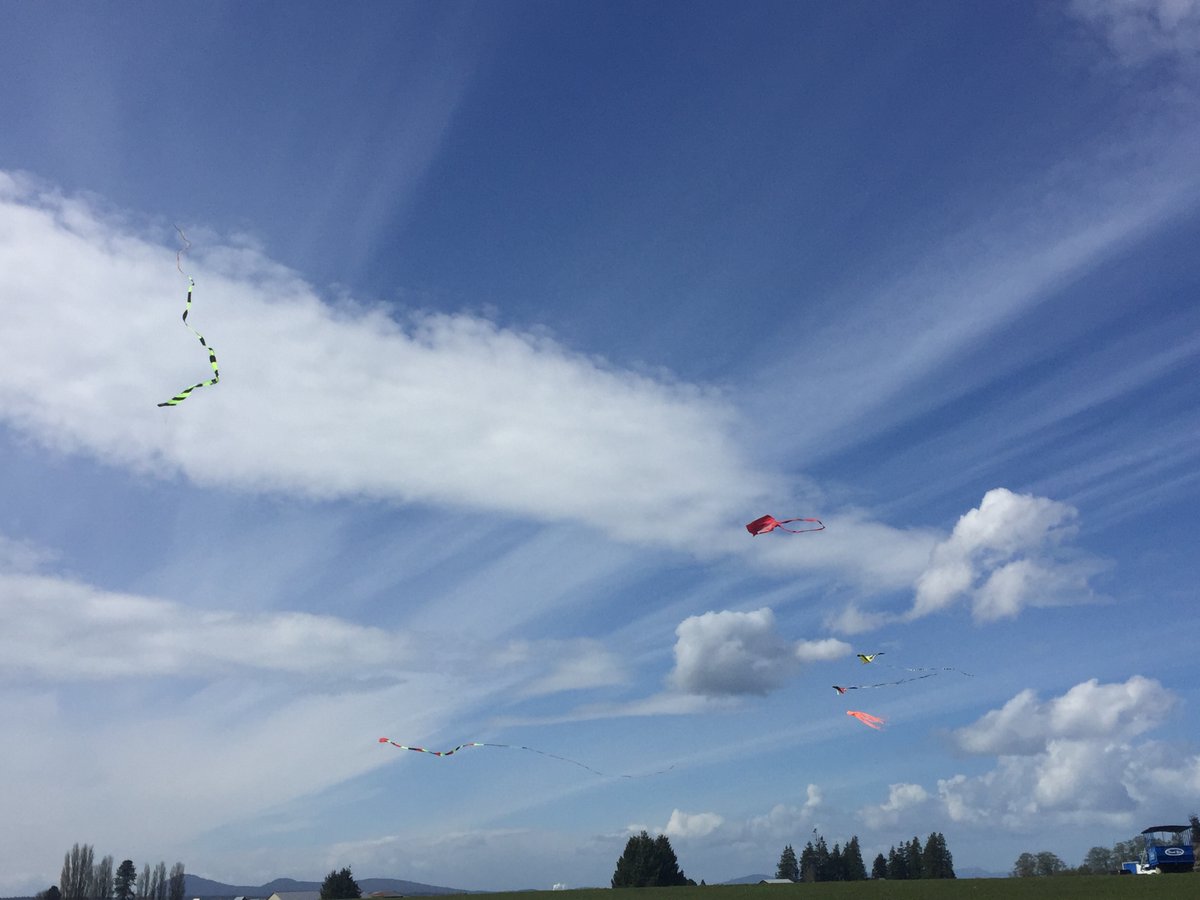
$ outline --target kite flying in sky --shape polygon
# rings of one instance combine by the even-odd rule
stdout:
[[[772,515],[765,515],[746,525],[748,532],[753,536],[767,533],[777,528],[790,533],[803,533],[824,530],[824,524],[818,518],[793,518],[781,520],[776,520]],[[816,523],[818,527],[794,529],[785,527],[787,524],[795,522]]]
[[[884,719],[861,711],[848,710],[847,715],[856,718],[864,724],[876,730],[880,730],[885,721]]]
[[[448,757],[466,748],[479,747],[487,747],[523,750],[543,756],[572,764],[602,777],[636,778],[662,774],[673,769],[674,765],[656,772],[647,773],[643,775],[632,775],[628,774],[614,775],[602,772],[576,760],[527,746],[496,743],[474,742],[464,743],[445,751],[431,750],[423,747],[403,745],[386,737],[380,737],[377,741],[382,744],[390,744],[399,749],[422,753],[440,757]]]
[[[187,278],[188,284],[185,307],[182,317],[182,321],[196,336],[203,347],[208,351],[210,364],[214,373],[212,379],[191,386],[181,391],[169,400],[158,404],[159,407],[175,406],[184,401],[193,390],[202,387],[217,384],[219,380],[218,364],[214,349],[207,344],[205,338],[188,323],[188,317],[191,307],[194,282],[191,276],[186,275],[181,268],[181,255],[190,248],[190,242],[181,230],[176,226],[186,246],[177,251],[177,269]]]

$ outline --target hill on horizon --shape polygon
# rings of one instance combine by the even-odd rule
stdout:
[[[264,884],[254,886],[232,885],[190,874],[185,874],[185,898],[214,898],[243,896],[263,900],[276,892],[309,891],[320,891],[321,881],[301,881],[289,878],[276,878]],[[407,895],[439,895],[468,893],[462,889],[433,885],[393,878],[355,878],[365,897],[371,893],[383,891]]]

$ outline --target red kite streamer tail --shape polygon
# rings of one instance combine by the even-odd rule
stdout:
[[[864,724],[876,730],[880,730],[885,721],[884,719],[861,711],[848,710],[847,715],[856,718]]]
[[[819,531],[825,529],[824,524],[818,518],[791,518],[779,521],[770,515],[765,515],[746,525],[747,530],[753,537],[777,529],[792,533],[802,533]],[[818,527],[793,529],[784,526],[794,522],[815,523]]]

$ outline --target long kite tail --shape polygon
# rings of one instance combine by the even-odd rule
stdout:
[[[816,518],[794,518],[782,520],[777,527],[784,531],[792,533],[800,533],[813,532],[822,530],[826,527],[820,519]],[[816,523],[817,527],[792,529],[783,526],[793,522]]]
[[[924,674],[888,682],[871,684],[842,686],[833,685],[833,688],[837,691],[839,695],[844,693],[849,690],[870,689],[879,688],[898,685],[935,676],[938,672],[929,672]]]
[[[378,743],[387,743],[400,749],[429,754],[435,756],[443,757],[452,755],[465,748],[486,746],[484,744],[476,742],[470,742],[459,745],[447,751],[438,751],[420,747],[403,745],[384,737],[380,737]]]
[[[203,336],[188,323],[188,315],[191,309],[194,280],[188,275],[188,285],[185,305],[185,309],[182,315],[182,321],[196,336],[200,343],[208,352],[210,363],[214,374],[211,379],[193,385],[181,391],[169,400],[158,404],[159,407],[175,406],[184,401],[193,390],[206,386],[214,385],[219,382],[218,363],[214,348],[210,347]]]
[[[446,751],[437,751],[419,747],[403,745],[382,736],[377,742],[390,744],[400,749],[423,753],[440,757],[446,757],[454,754],[460,750],[470,747],[486,747],[521,750],[537,754],[542,756],[571,764],[602,777],[617,777],[629,779],[663,774],[673,769],[674,765],[658,771],[641,775],[606,773],[573,759],[528,746],[497,743],[475,742],[466,742]]]

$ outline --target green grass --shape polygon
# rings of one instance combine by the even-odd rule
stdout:
[[[1109,898],[1152,898],[1197,900],[1200,896],[1200,873],[1183,875],[1137,876],[1061,876],[1057,877],[942,880],[885,881],[784,885],[750,885],[625,889],[618,891],[594,888],[554,892],[554,896],[569,900],[732,900],[858,900],[919,900],[943,898],[970,898],[974,900],[1024,900],[1029,897],[1050,900],[1102,900]],[[487,900],[527,900],[546,897],[547,891],[486,893]]]

